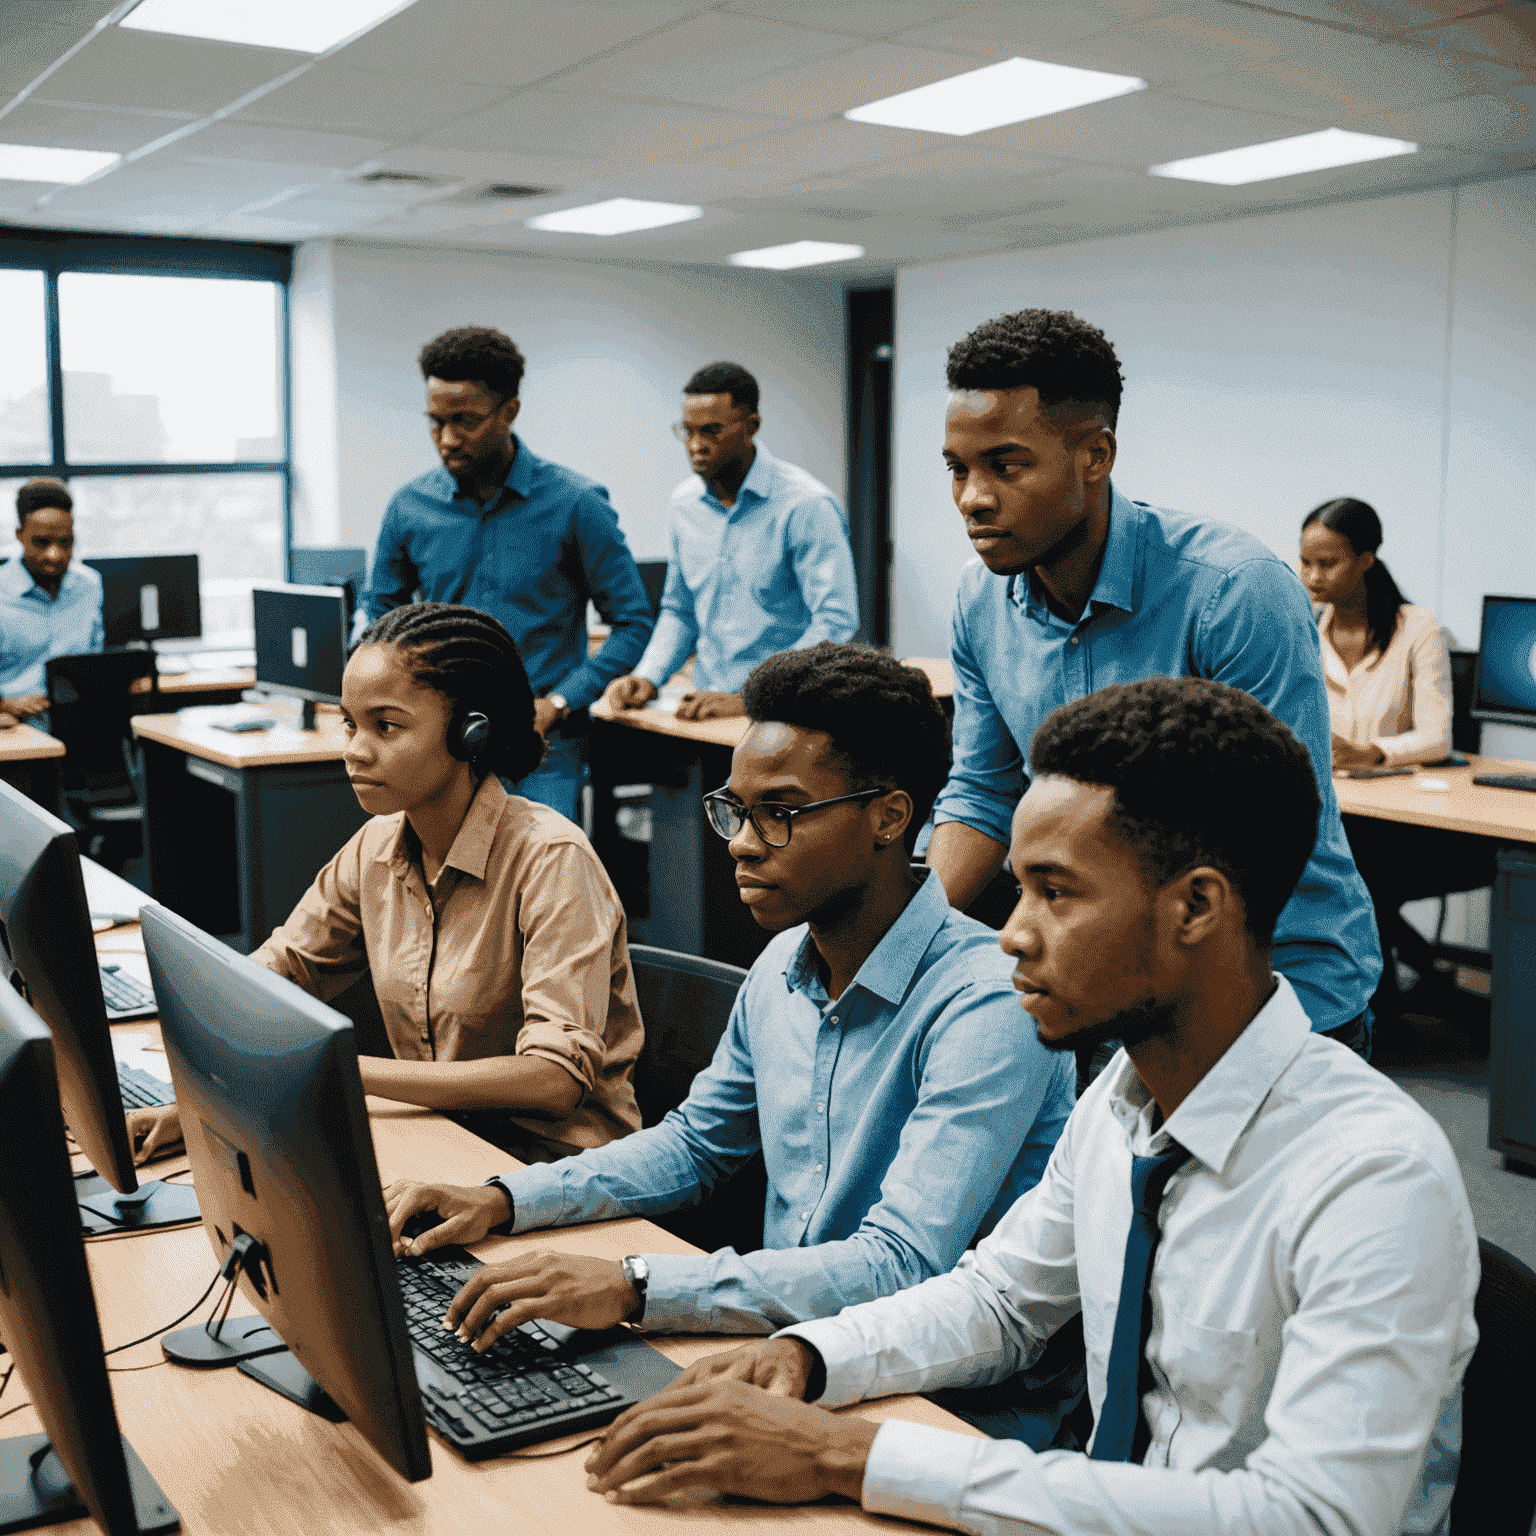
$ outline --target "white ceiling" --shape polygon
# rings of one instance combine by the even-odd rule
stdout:
[[[1517,171],[1536,164],[1536,4],[1436,0],[983,0],[418,0],[354,42],[321,57],[162,35],[104,24],[106,0],[5,0],[0,6],[0,141],[119,151],[124,161],[89,183],[63,188],[0,179],[0,223],[283,241],[325,236],[656,261],[721,262],[732,251],[809,238],[862,243],[866,259],[819,270],[858,277],[919,260],[1032,245],[1331,198],[1365,196]],[[1143,77],[1149,90],[965,138],[846,122],[843,109],[1015,55]],[[1147,165],[1333,126],[1416,140],[1419,154],[1233,189],[1151,178]],[[702,204],[702,220],[614,238],[528,231],[529,214],[617,196]],[[550,189],[534,199],[486,196],[491,183]],[[413,173],[427,182],[363,182],[378,171]]]

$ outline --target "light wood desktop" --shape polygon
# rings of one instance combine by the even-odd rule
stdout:
[[[1484,773],[1536,773],[1536,763],[1473,757],[1469,767],[1423,767],[1411,774],[1364,780],[1337,777],[1333,780],[1342,813],[1387,820],[1496,839],[1507,843],[1536,844],[1536,793],[1472,784],[1473,776]],[[1441,780],[1450,787],[1444,791],[1420,787],[1424,780]]]
[[[62,741],[43,731],[23,723],[0,730],[0,763],[28,762],[65,756],[65,746]]]
[[[54,814],[59,814],[61,807],[61,762],[66,750],[63,741],[26,723],[0,729],[0,779]]]
[[[279,765],[340,762],[347,744],[339,714],[319,714],[314,732],[280,724],[271,730],[233,733],[201,721],[197,717],[172,714],[134,716],[131,722],[136,737],[193,755],[199,759],[239,769]]]

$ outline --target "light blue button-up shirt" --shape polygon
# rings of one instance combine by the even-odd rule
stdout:
[[[1046,1052],[1010,983],[1011,965],[992,931],[948,907],[940,882],[929,876],[838,1000],[829,999],[818,977],[814,944],[803,925],[777,936],[751,968],[711,1065],[699,1074],[686,1101],[657,1125],[573,1158],[505,1175],[518,1230],[670,1211],[695,1202],[761,1149],[769,1174],[763,1249],[744,1256],[727,1247],[707,1256],[651,1255],[645,1324],[659,1329],[759,1333],[900,1290],[948,1269],[1039,1179],[1075,1100],[1073,1058]]]
[[[1007,845],[1012,813],[1026,787],[1023,750],[1052,709],[1102,688],[1155,675],[1209,677],[1245,691],[1291,728],[1312,756],[1322,801],[1315,849],[1275,929],[1272,965],[1292,982],[1316,1030],[1338,1028],[1366,1010],[1381,973],[1381,956],[1370,900],[1345,838],[1331,775],[1330,719],[1318,636],[1309,601],[1295,574],[1257,539],[1230,525],[1159,510],[1114,493],[1104,559],[1089,603],[1075,625],[1054,615],[1026,576],[999,577],[974,560],[963,571],[951,634],[955,682],[954,765],[936,808],[937,822],[960,821]]]
[[[669,516],[669,562],[658,625],[635,672],[660,687],[695,653],[693,684],[701,689],[736,693],[757,663],[779,651],[850,639],[858,627],[857,589],[844,512],[830,491],[802,469],[775,458],[762,445],[729,510],[695,474],[672,493]]]
[[[46,694],[45,662],[55,657],[101,651],[104,638],[102,611],[103,593],[100,575],[88,566],[73,563],[64,574],[57,597],[51,597],[37,583],[19,555],[0,565],[0,694],[14,697],[31,694]]]

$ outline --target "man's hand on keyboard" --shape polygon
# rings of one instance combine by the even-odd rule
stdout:
[[[492,1228],[509,1220],[508,1198],[497,1185],[462,1186],[401,1180],[388,1184],[383,1190],[395,1256],[419,1256],[447,1244],[470,1245],[484,1238]],[[425,1212],[436,1212],[442,1221],[411,1239],[403,1231],[411,1218]]]
[[[540,1250],[507,1262],[485,1265],[478,1269],[450,1304],[446,1320],[473,1349],[484,1351],[506,1332],[531,1319],[544,1319],[578,1328],[600,1330],[615,1326],[636,1309],[640,1301],[617,1261]]]
[[[127,1127],[135,1164],[139,1165],[181,1149],[182,1138],[178,1107],[174,1104],[157,1108],[132,1110],[127,1116]]]

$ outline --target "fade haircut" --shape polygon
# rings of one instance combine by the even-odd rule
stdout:
[[[806,649],[785,651],[768,657],[752,671],[741,690],[745,715],[754,722],[777,722],[828,734],[831,757],[854,791],[903,789],[913,801],[913,814],[903,837],[910,852],[948,776],[951,758],[949,725],[922,670],[904,665],[886,650],[863,644],[824,641]]]
[[[35,478],[23,484],[16,493],[17,526],[22,529],[31,515],[41,510],[56,509],[72,514],[73,504],[72,497],[61,481],[48,478]]]
[[[1065,310],[1027,309],[989,319],[949,349],[946,376],[950,390],[1005,390],[1033,386],[1038,392],[1042,412],[1059,428],[1092,412],[1111,430],[1115,428],[1124,385],[1116,352],[1102,331]]]
[[[1267,949],[1278,917],[1310,857],[1316,837],[1320,798],[1310,756],[1290,730],[1247,694],[1209,679],[1153,677],[1129,685],[1108,687],[1056,709],[1035,732],[1030,753],[1032,774],[1056,776],[1114,791],[1108,823],[1134,849],[1149,883],[1157,889],[1201,864],[1215,868],[1229,880],[1244,906],[1246,930]]]
[[[437,378],[446,382],[472,381],[480,383],[502,402],[518,395],[526,361],[511,339],[497,330],[481,327],[460,327],[445,332],[424,346],[418,359],[423,379]]]
[[[683,394],[691,395],[729,394],[733,404],[750,412],[757,412],[759,403],[759,386],[754,376],[739,364],[727,361],[718,361],[699,369],[684,385]]]

